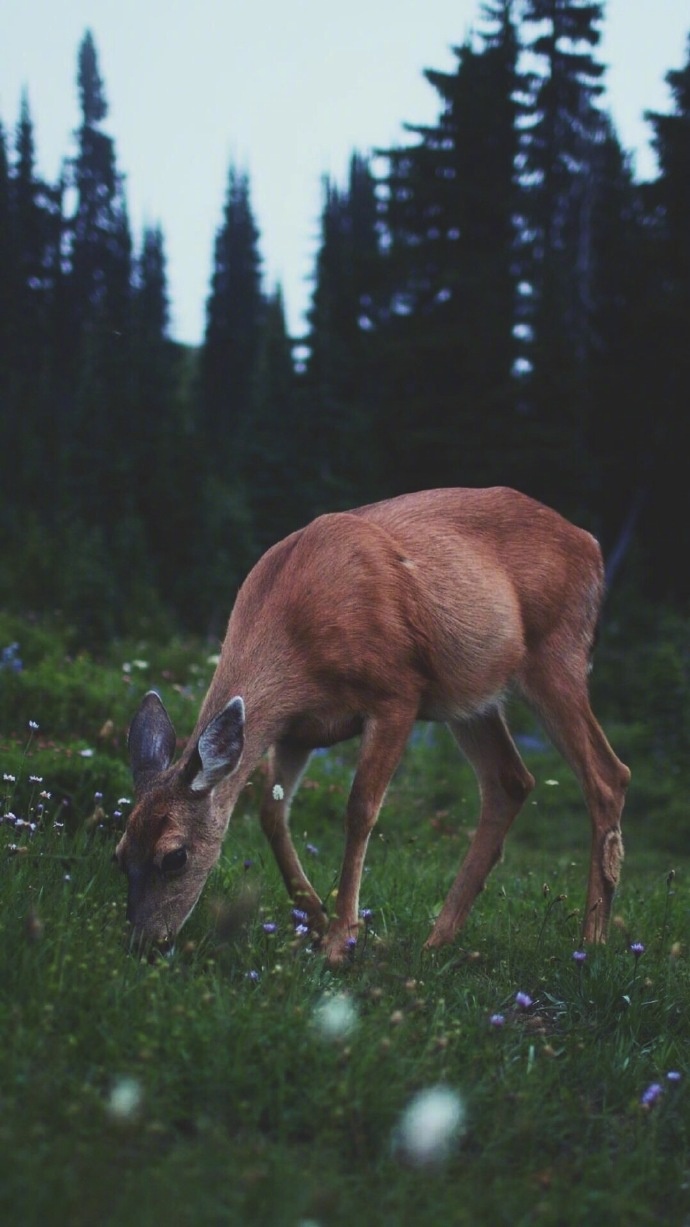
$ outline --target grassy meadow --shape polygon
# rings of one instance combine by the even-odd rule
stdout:
[[[125,747],[127,724],[146,688],[159,688],[181,735],[188,734],[214,665],[203,644],[117,644],[96,660],[64,633],[0,617],[0,753],[3,791],[0,832],[0,1222],[71,1227],[209,1227],[228,1223],[272,1227],[392,1227],[468,1224],[690,1224],[690,1036],[688,774],[664,746],[680,733],[678,714],[645,716],[644,704],[613,650],[603,663],[603,722],[618,753],[634,770],[624,828],[627,853],[608,946],[581,951],[579,941],[589,850],[589,822],[576,783],[521,710],[512,722],[538,783],[507,842],[506,852],[453,948],[429,955],[421,947],[471,836],[478,806],[474,780],[445,730],[419,725],[372,838],[363,884],[361,932],[349,966],[328,970],[301,930],[254,817],[261,779],[253,780],[234,816],[221,860],[171,957],[147,963],[128,952],[124,881],[110,859],[132,797]],[[342,816],[356,748],[349,745],[314,758],[293,808],[294,839],[318,889],[326,899],[335,886],[342,846]],[[629,710],[605,700],[625,681]]]

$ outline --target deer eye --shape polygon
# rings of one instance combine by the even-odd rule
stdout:
[[[187,861],[188,854],[186,846],[182,846],[164,855],[161,861],[161,870],[164,875],[172,875],[180,872],[184,867]]]

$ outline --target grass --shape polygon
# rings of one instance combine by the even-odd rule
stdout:
[[[329,972],[296,929],[295,919],[254,817],[259,780],[248,790],[229,831],[223,856],[171,959],[145,963],[128,954],[124,882],[111,866],[111,853],[131,795],[124,755],[125,725],[141,693],[169,667],[132,644],[101,663],[74,653],[36,651],[0,695],[5,801],[2,812],[20,818],[0,825],[0,1219],[26,1225],[179,1227],[250,1223],[270,1227],[345,1227],[365,1219],[376,1227],[448,1224],[640,1224],[689,1222],[688,1018],[690,1014],[688,857],[682,831],[666,820],[670,796],[675,814],[684,804],[680,782],[648,767],[638,732],[623,726],[611,738],[635,771],[626,827],[628,853],[609,943],[576,961],[588,855],[588,826],[580,796],[561,761],[538,742],[524,755],[540,782],[456,945],[435,955],[422,953],[424,937],[469,841],[477,809],[473,779],[442,732],[421,728],[392,787],[370,847],[361,903],[369,911],[349,967]],[[353,747],[315,757],[293,810],[295,839],[321,893],[333,890],[342,848],[342,810],[351,774]],[[440,1087],[452,1092],[459,1118],[447,1146],[424,1164],[401,1141],[406,1111],[417,1092]],[[210,669],[204,652],[179,644],[163,691],[181,732],[188,732]],[[68,699],[54,692],[68,676]]]

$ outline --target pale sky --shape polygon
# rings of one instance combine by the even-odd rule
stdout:
[[[343,183],[350,155],[404,141],[403,123],[433,123],[439,115],[439,97],[422,75],[426,67],[452,72],[457,64],[451,48],[462,43],[479,18],[480,0],[0,0],[0,118],[7,133],[14,134],[22,88],[27,86],[35,131],[39,172],[54,181],[64,157],[74,153],[73,131],[80,122],[75,73],[78,47],[87,28],[93,32],[110,110],[105,127],[114,136],[137,247],[143,224],[161,224],[165,238],[174,337],[193,344],[202,339],[215,233],[220,223],[231,161],[249,173],[252,205],[260,232],[266,291],[282,283],[290,331],[302,331],[318,237],[324,173]],[[606,99],[624,148],[634,155],[637,177],[648,178],[656,172],[643,111],[672,109],[664,74],[685,64],[690,23],[689,0],[608,0],[600,58],[608,65]]]

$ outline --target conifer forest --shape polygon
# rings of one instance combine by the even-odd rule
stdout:
[[[401,115],[401,146],[352,154],[346,183],[325,178],[310,310],[304,335],[289,336],[280,289],[266,290],[248,173],[230,164],[209,271],[205,334],[198,349],[171,340],[164,232],[157,226],[133,236],[114,138],[107,134],[106,52],[87,30],[75,53],[80,127],[65,137],[65,166],[58,182],[44,182],[37,172],[39,140],[26,94],[17,117],[2,116],[0,130],[0,605],[19,614],[60,612],[90,642],[151,627],[212,634],[221,630],[241,579],[267,546],[316,515],[414,489],[447,485],[512,485],[545,501],[599,536],[607,561],[610,587],[637,603],[683,612],[690,596],[687,419],[690,408],[690,37],[685,64],[668,68],[669,111],[645,115],[659,170],[653,181],[637,182],[607,109],[605,69],[597,53],[606,5],[577,0],[489,0],[472,39],[455,49],[452,73],[419,65],[437,98],[437,122],[427,127]]]

